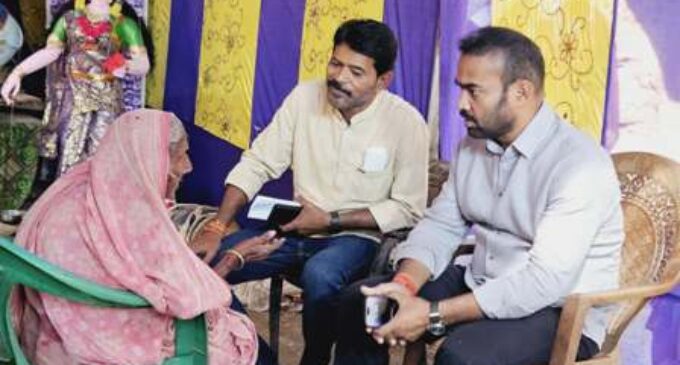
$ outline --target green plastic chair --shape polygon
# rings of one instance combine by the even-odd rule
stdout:
[[[58,297],[94,306],[129,308],[142,308],[151,306],[146,300],[131,292],[106,287],[78,277],[43,260],[16,245],[9,239],[0,236],[0,364],[30,365],[23,353],[12,325],[9,301],[11,292],[15,285],[22,285]],[[187,320],[175,319],[175,356],[164,361],[163,365],[207,365],[207,335],[204,315]]]

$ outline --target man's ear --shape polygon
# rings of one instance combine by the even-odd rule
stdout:
[[[391,70],[383,73],[382,75],[378,76],[377,80],[378,88],[382,90],[383,89],[387,89],[389,86],[392,80],[394,75],[393,70]]]
[[[517,102],[522,103],[526,102],[532,99],[536,95],[537,91],[534,84],[530,81],[525,79],[520,79],[511,84],[513,98],[515,98]]]

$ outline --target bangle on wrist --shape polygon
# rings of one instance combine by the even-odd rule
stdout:
[[[411,295],[416,295],[418,291],[417,286],[415,282],[411,277],[411,276],[405,273],[400,272],[393,277],[392,282],[402,285]]]
[[[330,213],[330,218],[328,230],[329,233],[337,233],[341,231],[342,230],[342,226],[340,217],[339,212],[335,211],[334,211]]]
[[[234,249],[230,249],[226,251],[226,254],[230,254],[237,258],[239,262],[239,266],[234,270],[241,270],[245,265],[246,261],[243,255],[239,252]]]

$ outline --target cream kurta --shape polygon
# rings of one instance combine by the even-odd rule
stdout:
[[[315,81],[300,84],[288,96],[267,128],[258,136],[228,176],[225,182],[243,190],[251,200],[266,181],[280,177],[289,166],[294,172],[294,194],[303,196],[326,211],[368,208],[383,232],[411,226],[421,217],[426,206],[429,132],[424,120],[417,110],[399,97],[387,91],[380,92],[368,108],[353,117],[348,125],[339,112],[327,102],[325,82]]]

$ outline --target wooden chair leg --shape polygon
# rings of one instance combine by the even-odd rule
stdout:
[[[279,347],[280,320],[283,278],[280,276],[276,276],[271,278],[270,288],[269,317],[269,344],[272,351],[275,362],[278,363]]]

